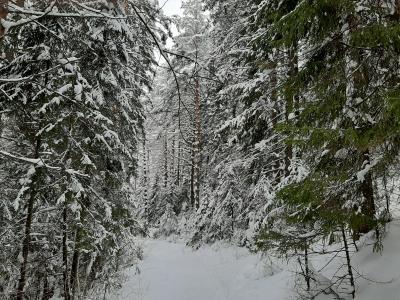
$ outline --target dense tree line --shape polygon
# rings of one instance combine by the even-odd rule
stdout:
[[[301,298],[312,299],[324,292],[341,299],[345,293],[355,298],[356,282],[350,254],[357,251],[364,237],[373,238],[375,251],[384,251],[385,224],[392,220],[392,204],[399,189],[400,104],[399,39],[400,1],[364,0],[203,0],[183,0],[183,17],[165,18],[155,1],[131,0],[85,1],[2,1],[0,5],[0,257],[0,294],[12,299],[49,299],[55,295],[68,299],[105,296],[112,289],[121,286],[120,274],[141,255],[132,237],[154,233],[154,237],[176,234],[186,237],[189,244],[196,247],[219,240],[224,240],[298,262]],[[334,277],[327,279],[312,267],[311,255],[330,252],[343,254],[343,264]],[[171,32],[170,26],[176,26],[178,33],[170,50],[164,44]]]
[[[3,8],[0,50],[0,188],[0,294],[7,299],[49,299],[58,294],[65,299],[80,299],[85,295],[101,295],[121,285],[119,274],[138,258],[138,249],[131,239],[138,233],[138,226],[133,216],[132,204],[130,200],[131,180],[136,174],[137,164],[136,151],[143,134],[144,114],[140,98],[149,89],[153,62],[153,40],[147,29],[154,24],[156,9],[149,1],[6,1]]]
[[[386,223],[391,220],[391,204],[397,191],[400,127],[399,73],[398,69],[400,2],[372,0],[305,1],[242,1],[185,1],[183,21],[202,14],[209,23],[199,32],[192,32],[190,27],[184,27],[170,56],[176,74],[168,71],[159,75],[160,91],[154,98],[161,104],[151,115],[161,116],[163,122],[149,126],[151,132],[159,133],[158,145],[165,149],[159,156],[155,178],[162,179],[161,169],[165,178],[179,174],[188,179],[177,182],[181,193],[176,193],[176,186],[166,184],[159,190],[162,180],[154,180],[153,191],[158,190],[149,207],[159,206],[158,210],[149,210],[156,217],[147,220],[151,226],[162,227],[166,222],[158,222],[164,213],[174,220],[168,224],[175,228],[167,232],[189,235],[189,243],[196,246],[223,239],[282,256],[298,258],[305,283],[303,297],[313,297],[322,291],[340,297],[337,286],[346,286],[348,294],[355,296],[355,277],[351,263],[351,252],[358,250],[360,237],[368,233],[374,234],[376,252],[384,250],[383,240]],[[309,257],[320,243],[324,245],[338,244],[344,255],[345,272],[332,279],[332,286],[324,286],[310,264]],[[184,150],[186,168],[177,172],[176,154]],[[209,43],[205,52],[194,51],[202,42],[194,41],[205,34]],[[182,89],[191,93],[179,95],[171,85],[176,75]],[[200,130],[196,130],[196,97],[200,97]],[[193,139],[196,131],[202,144],[198,149]],[[191,200],[192,191],[200,193],[195,202]],[[185,113],[180,101],[190,108]],[[201,70],[195,74],[196,62]],[[199,151],[201,159],[194,159]],[[199,85],[201,94],[195,94]]]

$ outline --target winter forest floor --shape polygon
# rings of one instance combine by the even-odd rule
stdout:
[[[150,240],[142,241],[144,252],[144,260],[139,264],[140,273],[136,269],[127,271],[127,280],[122,289],[108,300],[123,300],[127,299],[150,300],[265,300],[299,299],[294,289],[294,273],[291,267],[283,264],[271,263],[271,259],[263,258],[256,254],[249,253],[246,249],[220,244],[204,247],[199,250],[193,250],[180,241]],[[400,300],[400,221],[394,221],[388,227],[388,232],[384,242],[384,255],[373,252],[368,240],[364,240],[364,245],[352,258],[354,269],[358,271],[356,299],[361,300]],[[329,260],[329,256],[320,256],[313,257],[313,268],[320,269]],[[323,274],[329,278],[331,270],[337,270],[334,264],[328,269],[324,269]],[[319,300],[332,299],[327,296],[321,296]]]
[[[224,300],[265,299],[265,294],[271,299],[283,299],[284,295],[291,294],[287,283],[291,273],[285,272],[280,272],[274,276],[269,276],[270,269],[258,255],[250,254],[246,249],[220,244],[212,246],[206,246],[196,251],[188,247],[181,241],[148,240],[143,242],[144,250],[144,259],[139,266],[140,274],[134,269],[128,273],[128,280],[121,291],[110,299],[115,300],[129,299],[152,300]]]

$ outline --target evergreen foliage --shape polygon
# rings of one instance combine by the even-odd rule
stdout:
[[[140,98],[148,86],[153,57],[152,42],[141,20],[126,17],[134,2],[117,2],[89,3],[33,1],[21,6],[12,6],[7,21],[10,25],[0,47],[3,59],[1,63],[0,99],[1,117],[5,122],[1,137],[6,143],[1,146],[2,175],[0,185],[7,191],[1,215],[2,293],[20,299],[41,297],[48,300],[58,292],[66,299],[75,299],[81,295],[107,291],[120,285],[120,272],[137,258],[132,238],[138,231],[129,195],[131,191],[130,179],[135,173],[137,164],[135,155],[144,119]],[[141,3],[143,9],[151,10],[150,3]],[[41,15],[32,22],[30,15]],[[9,185],[10,178],[16,183]]]
[[[222,240],[298,262],[303,279],[301,297],[313,299],[322,292],[341,299],[346,292],[354,298],[357,291],[350,252],[357,251],[364,234],[375,238],[374,250],[382,253],[385,224],[391,221],[391,206],[399,180],[400,114],[399,32],[400,1],[358,0],[183,0],[183,15],[167,18],[160,12],[157,1],[143,0],[74,1],[16,0],[0,5],[0,222],[0,293],[14,299],[51,299],[54,295],[66,299],[97,298],[121,286],[122,271],[141,256],[133,238],[140,235],[156,237],[179,235],[195,247]],[[314,270],[310,256],[327,250],[334,243],[343,255],[346,272],[328,280]],[[172,48],[167,50],[168,38],[174,38]],[[172,37],[171,29],[175,26],[178,33]]]

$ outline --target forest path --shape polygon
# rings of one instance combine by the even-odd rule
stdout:
[[[290,288],[287,280],[292,276],[287,272],[277,272],[274,276],[270,276],[271,269],[259,255],[249,253],[246,249],[223,245],[206,246],[196,251],[186,246],[181,242],[171,242],[160,240],[147,240],[143,242],[145,260],[139,263],[140,273],[136,274],[135,270],[128,272],[128,280],[121,291],[110,299],[115,300],[189,300],[262,300],[266,299],[273,300],[284,300],[290,293]]]
[[[293,291],[293,272],[287,271],[288,266],[283,266],[284,271],[277,269],[273,272],[271,265],[267,263],[268,259],[259,257],[260,255],[250,253],[246,249],[220,244],[205,246],[196,251],[186,246],[182,241],[172,242],[161,240],[145,240],[141,242],[144,252],[144,259],[139,263],[140,273],[136,275],[136,268],[127,272],[128,279],[124,284],[122,290],[107,300],[267,300],[284,300],[297,298]],[[388,224],[383,253],[374,253],[372,248],[374,243],[366,238],[363,248],[352,256],[352,266],[362,277],[357,274],[356,283],[357,287],[356,300],[400,300],[400,219]],[[329,260],[329,256],[317,256],[313,258],[313,268],[320,269]],[[339,261],[324,269],[324,275],[330,277],[332,272],[336,272],[339,266],[344,265]],[[333,299],[327,296],[321,296],[318,300]]]

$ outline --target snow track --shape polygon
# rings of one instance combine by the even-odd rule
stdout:
[[[144,242],[145,257],[139,267],[141,272],[135,275],[136,270],[130,270],[129,279],[119,293],[110,299],[115,300],[131,300],[216,300],[280,300],[285,299],[290,293],[291,289],[288,283],[291,273],[284,271],[278,271],[271,278],[271,267],[261,260],[260,256],[250,253],[245,249],[221,245],[209,247],[205,247],[195,251],[187,247],[182,243],[176,243],[157,240]]]
[[[289,265],[282,266],[283,271],[279,268],[268,263],[266,258],[250,253],[245,249],[223,244],[217,244],[213,246],[205,246],[196,251],[186,246],[181,242],[170,242],[162,240],[143,240],[144,259],[139,265],[140,272],[135,268],[127,272],[127,280],[122,289],[107,300],[278,300],[297,299],[298,295],[294,291],[294,272],[288,271]],[[356,274],[356,300],[400,300],[400,221],[395,221],[388,225],[388,232],[384,241],[383,253],[373,253],[372,248],[372,241],[366,240],[360,251],[352,255],[352,264]],[[317,256],[311,258],[314,267],[319,270],[330,256]],[[329,267],[324,269],[323,275],[329,278],[343,262],[339,261],[332,263]],[[333,299],[325,295],[321,295],[318,300]]]

